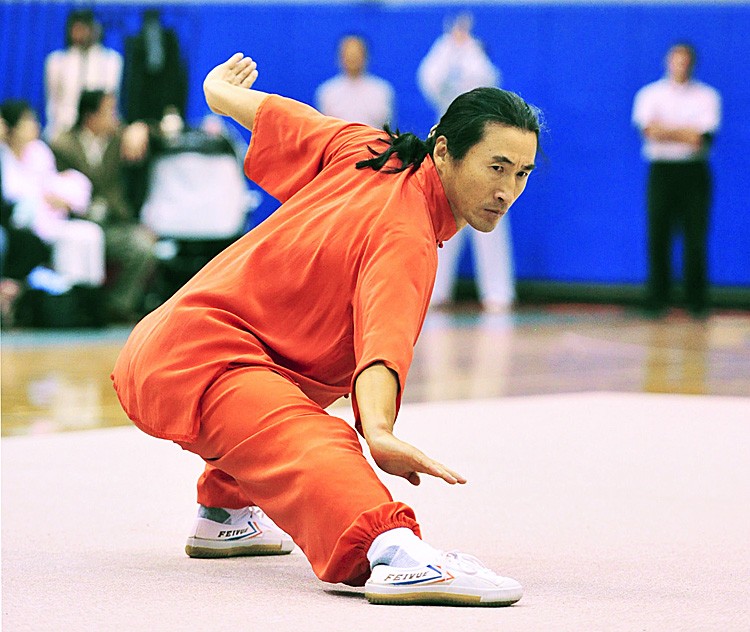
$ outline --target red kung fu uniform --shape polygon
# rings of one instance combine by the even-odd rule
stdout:
[[[146,433],[173,441],[204,458],[208,465],[198,484],[198,502],[206,506],[236,508],[256,503],[301,546],[318,577],[326,581],[362,584],[370,573],[365,554],[376,535],[402,525],[420,533],[412,509],[392,498],[363,456],[360,442],[351,426],[323,410],[338,398],[352,392],[358,373],[378,361],[396,372],[403,391],[415,345],[425,317],[437,267],[437,244],[456,233],[457,227],[433,162],[429,155],[418,169],[395,174],[355,168],[356,162],[372,157],[367,145],[382,151],[384,132],[324,116],[305,104],[273,95],[264,99],[257,112],[245,164],[246,175],[283,204],[274,214],[215,258],[176,294],[137,325],[118,358],[112,377],[120,402],[131,420]],[[360,424],[356,398],[352,398],[355,420]]]

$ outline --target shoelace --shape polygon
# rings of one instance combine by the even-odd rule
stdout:
[[[249,510],[251,518],[260,521],[266,521],[266,514],[257,506],[250,506]]]
[[[463,553],[456,551],[449,551],[444,554],[448,564],[467,574],[491,573],[494,576],[496,574],[492,571],[477,558],[472,555]]]

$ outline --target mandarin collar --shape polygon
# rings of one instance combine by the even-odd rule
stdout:
[[[442,247],[442,242],[447,240],[457,233],[458,229],[441,181],[433,160],[431,156],[427,155],[416,173],[416,179],[426,198],[437,246]]]

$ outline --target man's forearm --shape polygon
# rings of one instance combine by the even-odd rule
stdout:
[[[242,53],[236,53],[225,62],[218,65],[209,72],[204,80],[203,85],[206,101],[212,111],[225,116],[229,116],[251,131],[258,108],[268,94],[250,89],[258,77],[257,63]]]
[[[396,412],[396,404],[399,387],[397,374],[382,363],[376,363],[363,370],[358,377],[355,384],[355,391],[364,437],[369,444],[371,438],[382,433],[392,433],[395,422]]]
[[[644,130],[644,134],[650,139],[660,141],[667,141],[680,142],[698,145],[703,141],[703,135],[698,131],[691,128],[667,128],[657,124],[648,125]]]
[[[421,473],[441,478],[450,484],[465,483],[466,479],[458,473],[427,456],[417,448],[399,439],[393,434],[396,412],[396,405],[399,387],[398,375],[381,363],[376,363],[363,370],[356,380],[355,389],[363,433],[374,461],[385,472],[405,478],[415,485],[419,485]]]
[[[251,131],[257,110],[268,93],[247,89],[216,80],[207,80],[204,84],[204,92],[207,103],[215,112],[230,117]]]

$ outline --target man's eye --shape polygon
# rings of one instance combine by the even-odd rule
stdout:
[[[523,171],[525,172],[520,172],[516,175],[521,178],[528,178],[529,174],[529,172],[527,172]]]
[[[502,171],[503,169],[502,165],[492,165],[491,168],[496,171]]]

